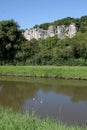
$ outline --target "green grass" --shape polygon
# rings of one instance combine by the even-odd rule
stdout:
[[[68,79],[66,78],[77,79],[87,79],[87,67],[75,66],[72,67],[68,66],[56,67],[58,66],[0,66],[0,75],[8,75],[23,76],[38,77],[47,77],[60,78],[64,78]]]
[[[4,109],[0,107],[0,130],[83,130],[84,128],[82,128],[78,126],[72,126],[65,124],[63,124],[59,122],[53,121],[49,119],[45,119],[41,120],[33,115],[31,115],[27,114],[23,115],[20,113],[14,113],[12,110]],[[86,130],[87,130],[87,127],[85,127],[85,129]]]

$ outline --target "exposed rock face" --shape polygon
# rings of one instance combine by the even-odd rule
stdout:
[[[74,37],[76,33],[77,32],[76,27],[74,23],[73,23],[69,25],[69,30],[68,34],[70,38]]]
[[[44,30],[38,27],[37,28],[33,28],[28,30],[27,28],[24,33],[24,37],[28,40],[30,40],[34,38],[38,40],[38,39],[42,38],[40,39],[46,39],[48,37],[52,37],[56,35],[57,35],[59,39],[63,39],[67,37],[71,38],[75,36],[76,32],[77,32],[76,27],[74,23],[73,23],[69,25],[70,26],[65,28],[65,26],[64,25],[58,26],[57,27],[53,26],[54,25],[49,26],[48,30]]]
[[[56,32],[56,27],[54,26],[49,26],[48,31],[47,29],[47,33],[48,37],[52,37],[55,36]]]
[[[40,28],[34,28],[36,29],[33,28],[29,30],[27,29],[26,31],[25,29],[24,36],[27,40],[30,40],[34,38],[38,40],[39,38],[44,39],[47,37],[46,31]]]
[[[57,26],[57,35],[59,39],[64,39],[65,38],[65,34],[66,30],[64,25],[60,25],[62,26]]]

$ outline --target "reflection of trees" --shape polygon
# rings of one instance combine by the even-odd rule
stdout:
[[[0,105],[5,106],[14,107],[14,108],[22,105],[25,100],[30,98],[30,99],[36,96],[39,89],[41,89],[46,93],[48,93],[50,91],[54,91],[56,93],[67,95],[71,97],[71,100],[72,102],[85,101],[87,100],[87,87],[85,87],[87,83],[87,82],[77,81],[62,80],[61,82],[61,80],[49,79],[34,79],[34,82],[33,80],[29,82],[10,81],[1,81],[1,83],[3,87],[3,88],[0,92]]]
[[[53,91],[57,93],[66,95],[71,97],[71,101],[73,102],[86,101],[87,101],[87,81],[72,80],[60,80],[48,79],[50,80],[46,80],[48,81],[44,83],[46,84],[42,86],[44,87],[42,87],[45,92]]]
[[[15,107],[19,107],[23,102],[26,98],[33,98],[37,90],[37,88],[32,86],[32,84],[21,82],[13,82],[5,81],[7,82],[2,82],[3,89],[2,90],[0,94],[0,105],[4,106]]]

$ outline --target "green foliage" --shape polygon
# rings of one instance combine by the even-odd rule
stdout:
[[[67,123],[63,124],[63,123],[55,121],[56,120],[45,119],[41,120],[33,115],[29,115],[27,112],[25,115],[23,115],[19,113],[12,112],[12,110],[11,110],[0,108],[0,130],[82,130],[84,129],[78,126],[68,125]],[[85,126],[85,130],[87,129]]]
[[[80,19],[80,24],[79,31],[81,31],[83,33],[87,32],[87,16],[82,16]]]
[[[47,30],[50,24],[51,23],[45,23],[40,25],[39,26],[39,27],[45,30]]]
[[[2,62],[6,62],[7,63],[11,61],[12,62],[15,57],[15,55],[19,48],[22,41],[24,41],[24,39],[22,35],[20,29],[19,31],[19,27],[17,23],[12,20],[8,20],[6,21],[1,21],[0,24],[0,58]]]
[[[76,18],[68,17],[58,20],[55,21],[51,23],[44,23],[40,25],[38,25],[39,27],[44,29],[47,30],[50,25],[55,25],[56,26],[61,25],[65,25],[66,27],[70,25],[71,23],[75,23],[78,31],[79,31],[83,33],[87,32],[87,16],[83,16],[80,18]]]
[[[50,24],[51,25],[56,25],[54,26],[65,24],[63,25],[68,26],[73,22],[76,24],[78,32],[77,32],[76,36],[72,38],[68,38],[61,40],[56,36],[52,37],[49,37],[45,39],[41,39],[37,40],[33,39],[30,41],[26,41],[23,36],[22,34],[24,31],[25,30],[20,30],[18,24],[13,20],[1,21],[0,24],[0,65],[6,65],[10,64],[21,65],[83,65],[87,65],[87,16],[83,16],[80,18],[73,18],[69,17],[58,20],[51,23],[46,23],[39,25],[35,25],[35,27],[39,27],[44,29],[47,30]]]
[[[72,23],[75,22],[75,19],[70,17],[66,17],[68,18],[64,18],[60,20],[54,21],[53,24],[57,26],[59,25],[63,25],[68,26]]]
[[[31,41],[27,41],[21,44],[21,48],[19,52],[18,50],[18,53],[16,55],[16,60],[19,61],[23,62],[24,65],[27,59],[32,59],[32,56],[33,58],[35,54],[38,50],[38,48],[36,47],[38,47],[37,43],[38,43],[36,39],[32,39]]]
[[[87,67],[79,66],[74,67],[72,66],[49,66],[45,65],[47,66],[1,66],[0,69],[0,74],[3,75],[11,75],[23,77],[25,77],[23,76],[27,77],[25,76],[30,77],[28,76],[32,77],[30,76],[35,77],[47,77],[60,78],[69,79],[67,78],[76,79],[87,79]],[[82,59],[78,59],[78,61],[74,59],[71,59],[71,64],[75,64],[79,62],[81,65],[81,61],[83,64],[83,60]],[[68,65],[68,61],[64,60],[63,61],[61,60],[62,65],[64,65],[64,63],[65,61]]]

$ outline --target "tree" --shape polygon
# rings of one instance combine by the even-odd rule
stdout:
[[[39,27],[45,30],[47,30],[50,24],[49,23],[45,23],[40,25],[39,26]]]
[[[30,40],[32,41],[27,41],[22,43],[21,46],[20,52],[19,50],[17,54],[16,53],[16,58],[17,60],[22,62],[24,65],[27,59],[29,62],[32,61],[35,54],[36,53],[38,53],[38,41],[35,39]]]
[[[87,16],[82,16],[80,19],[80,24],[79,31],[83,33],[87,32]]]
[[[7,63],[9,62],[13,62],[13,61],[15,57],[15,55],[19,48],[22,41],[24,41],[24,38],[20,30],[19,29],[19,25],[15,22],[13,21],[15,20],[7,20],[5,21],[1,21],[0,24],[0,58],[1,62]]]

